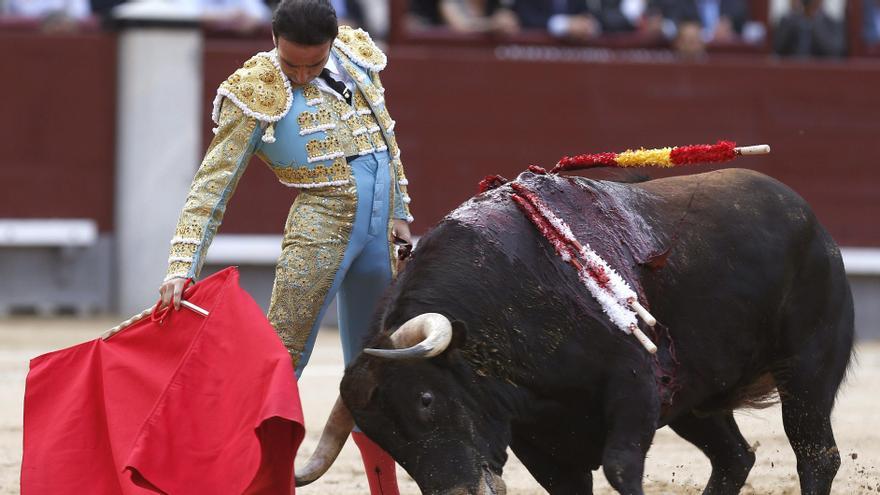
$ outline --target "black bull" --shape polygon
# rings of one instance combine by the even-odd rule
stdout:
[[[363,354],[346,370],[340,393],[359,427],[384,448],[407,470],[425,493],[504,493],[501,475],[508,445],[544,489],[559,494],[592,493],[592,470],[602,466],[609,482],[619,493],[641,494],[644,460],[656,429],[665,425],[702,450],[713,466],[706,493],[739,493],[756,458],[734,421],[733,408],[766,404],[777,389],[786,432],[796,456],[802,494],[827,494],[840,463],[829,417],[853,347],[853,305],[838,247],[800,196],[773,179],[746,170],[725,170],[630,184],[524,173],[516,180],[537,192],[560,217],[634,287],[659,324],[652,328],[641,326],[660,349],[653,357],[633,338],[612,325],[580,280],[511,200],[511,187],[503,186],[475,197],[451,213],[421,240],[414,257],[395,283],[376,323],[373,348],[407,347],[413,339],[388,338],[404,323],[424,313],[438,313],[451,323],[451,343],[435,357],[392,359]]]

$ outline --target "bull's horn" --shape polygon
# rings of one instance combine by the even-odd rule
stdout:
[[[342,401],[341,397],[338,397],[325,426],[316,449],[304,468],[295,472],[295,481],[297,487],[306,485],[320,478],[330,467],[334,462],[346,441],[354,425],[353,419],[349,410]]]
[[[394,359],[421,358],[429,358],[440,354],[447,348],[452,338],[452,325],[448,318],[438,313],[425,313],[411,319],[398,328],[390,337],[395,349],[382,349],[370,348],[364,349],[365,353],[379,357]]]

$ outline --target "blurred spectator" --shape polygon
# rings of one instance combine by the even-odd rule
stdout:
[[[374,40],[386,38],[389,30],[390,4],[389,0],[345,0],[350,3],[354,3],[360,14],[358,18],[358,23],[363,26],[370,33]]]
[[[643,30],[648,24],[641,18],[647,0],[410,0],[410,27],[417,29],[430,26],[445,26],[456,32],[494,32],[504,34],[516,34],[522,29],[539,29],[546,30],[556,37],[577,41],[584,41],[594,38],[603,32]]]
[[[379,39],[384,39],[388,29],[388,23],[387,16],[389,15],[388,0],[329,0],[336,12],[339,25],[344,25],[354,27],[365,27],[374,40]],[[265,3],[273,12],[281,0],[265,0]]]
[[[440,14],[439,4],[440,0],[409,0],[409,9],[407,13],[405,21],[408,29],[417,31],[426,28],[438,26],[442,26],[444,23]]]
[[[880,0],[863,0],[864,41],[870,46],[880,43]]]
[[[504,34],[514,34],[520,31],[520,25],[515,13],[508,8],[501,8],[496,0],[411,0],[409,24],[411,28],[418,29],[427,27],[444,26],[456,32],[492,32]]]
[[[845,0],[771,0],[770,19],[774,26],[773,45],[775,53],[785,56],[808,57],[842,57],[846,52],[845,8]]]
[[[596,37],[602,32],[602,27],[594,12],[585,0],[500,0],[500,4],[492,14],[495,24],[503,26],[502,31],[512,35],[521,28],[534,29],[545,29],[552,35],[556,37],[576,41],[586,41]]]
[[[353,0],[329,0],[337,14],[338,24],[354,27],[359,27],[363,25],[363,15],[361,5],[357,2]]]
[[[604,32],[637,32],[646,37],[660,37],[662,33],[663,16],[659,4],[653,0],[599,0],[601,8],[598,16]]]
[[[655,5],[657,10],[662,13],[664,20],[663,31],[667,38],[673,40],[673,46],[680,55],[691,57],[696,57],[704,54],[707,43],[727,43],[740,41],[755,42],[763,38],[763,28],[752,22],[749,30],[745,31],[748,19],[748,5],[746,0],[656,0]]]
[[[363,17],[362,15],[363,9],[359,2],[355,0],[329,0],[337,14],[337,17],[340,22],[345,19],[351,22],[344,25],[352,25],[349,23],[355,23],[359,24]],[[265,0],[265,3],[272,12],[275,9],[281,0]],[[387,3],[388,0],[378,0],[381,2]]]
[[[198,10],[204,19],[211,21],[228,23],[238,30],[246,32],[251,31],[270,21],[271,17],[271,10],[263,0],[176,0],[185,5],[189,4]]]
[[[485,0],[441,0],[439,3],[439,10],[442,21],[453,30],[465,32],[470,31],[493,31],[492,21],[488,14],[491,5]]]
[[[90,1],[92,13],[106,20],[111,17],[112,9],[118,5],[125,2],[125,0],[92,0]]]
[[[76,29],[77,22],[87,18],[91,15],[89,0],[5,0],[3,14],[9,16],[41,20],[45,31],[71,31]]]
[[[484,0],[410,0],[410,23],[417,29],[422,27],[445,26],[456,32],[480,32],[489,30],[489,19],[487,15],[488,7]]]
[[[411,0],[410,25],[415,28],[443,25],[456,32],[491,32],[508,35],[518,34],[522,29],[544,29],[557,37],[580,41],[591,39],[601,33],[601,26],[589,8],[586,0]]]
[[[61,14],[73,19],[84,19],[90,15],[90,8],[88,0],[5,0],[3,15],[26,18],[44,18],[48,16]]]
[[[100,0],[98,1],[117,4],[113,6],[111,16],[132,19],[171,16],[181,16],[181,18],[195,18],[222,25],[225,28],[234,30],[244,33],[250,33],[266,25],[271,18],[271,10],[264,0],[140,0],[134,1]]]
[[[590,4],[596,10],[594,13],[599,21],[603,32],[630,32],[637,31],[643,33],[651,32],[653,27],[654,34],[659,34],[659,12],[656,18],[658,22],[652,24],[651,7],[648,0],[593,0]]]

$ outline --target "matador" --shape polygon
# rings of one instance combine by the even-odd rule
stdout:
[[[379,74],[386,66],[386,56],[363,30],[337,26],[335,13],[327,0],[284,0],[273,15],[274,50],[254,55],[220,85],[214,104],[215,135],[194,178],[171,243],[166,281],[161,288],[164,303],[178,302],[183,279],[196,278],[234,190],[253,154],[267,164],[283,185],[299,189],[285,225],[281,254],[277,264],[268,317],[290,354],[298,378],[307,363],[325,310],[336,295],[344,361],[347,365],[359,353],[377,302],[394,275],[395,265],[391,240],[395,235],[409,241],[410,200],[392,119],[388,111]],[[353,434],[362,454],[372,493],[397,493],[393,460],[361,433]]]

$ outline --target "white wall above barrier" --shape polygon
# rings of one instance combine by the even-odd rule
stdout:
[[[33,247],[80,247],[91,246],[97,242],[98,232],[96,222],[89,219],[0,219],[0,246]]]

